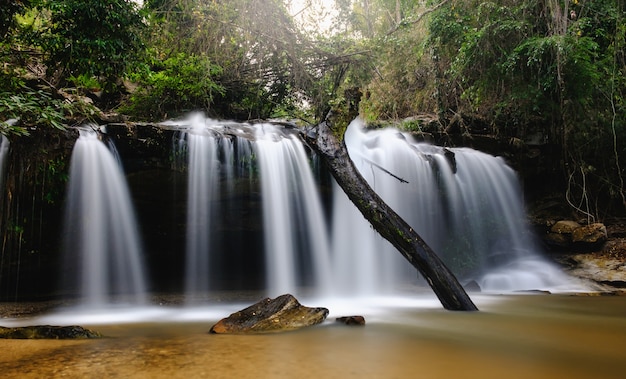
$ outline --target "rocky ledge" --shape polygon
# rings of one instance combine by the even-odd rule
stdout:
[[[554,255],[554,259],[564,267],[565,271],[571,275],[596,282],[600,284],[620,289],[626,288],[626,238],[610,239],[599,248],[592,251],[584,252],[576,251],[568,253],[561,252]]]
[[[545,230],[542,235],[544,243],[548,248],[550,256],[563,267],[566,272],[573,276],[592,281],[610,288],[621,289],[626,288],[626,220],[614,220],[604,223],[588,223],[572,220],[565,219],[557,221],[549,221],[544,224]]]

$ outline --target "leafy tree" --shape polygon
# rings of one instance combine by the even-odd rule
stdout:
[[[456,130],[467,133],[490,133],[504,138],[513,137],[523,140],[539,137],[554,147],[553,170],[564,173],[561,184],[572,206],[592,219],[620,204],[626,209],[623,180],[626,113],[624,109],[624,4],[622,0],[605,0],[590,2],[574,0],[491,0],[432,0],[424,3],[398,0],[342,0],[337,2],[346,21],[344,38],[356,41],[370,50],[369,77],[361,110],[368,119],[402,118],[424,113],[434,113],[445,131]]]
[[[30,0],[3,0],[0,4],[0,38],[6,38],[9,30],[15,26],[15,15],[22,12],[26,8],[30,5]]]
[[[561,150],[555,161],[565,175],[567,197],[573,207],[592,219],[607,210],[611,203],[600,199],[619,199],[625,207],[623,189],[622,148],[624,117],[618,110],[623,95],[623,30],[624,9],[621,1],[601,1],[582,4],[575,0],[562,2],[554,0],[517,2],[501,0],[488,2],[468,1],[453,1],[435,13],[430,26],[430,45],[437,60],[436,68],[439,81],[435,92],[439,97],[440,111],[444,119],[453,114],[460,114],[467,118],[485,120],[496,134],[523,138],[539,133]]]
[[[337,93],[335,83],[341,83],[347,67],[354,52],[337,51],[338,47],[344,48],[350,44],[334,39],[321,41],[317,44],[297,29],[283,2],[279,0],[264,0],[260,1],[236,0],[227,2],[178,0],[152,0],[145,3],[151,28],[150,41],[153,57],[147,69],[155,74],[150,76],[157,81],[164,78],[158,74],[164,70],[164,62],[178,56],[200,57],[214,67],[203,79],[208,81],[204,87],[216,89],[207,103],[191,102],[176,105],[177,109],[202,108],[214,115],[244,119],[291,115],[298,117],[308,117],[299,110],[305,104],[310,105],[310,114],[316,115],[323,114],[333,93]],[[159,85],[155,82],[141,81],[146,94]],[[141,99],[136,95],[132,100],[134,104]]]
[[[216,96],[223,95],[224,89],[212,79],[221,74],[222,70],[219,66],[212,64],[206,56],[189,55],[181,52],[164,60],[155,60],[150,68],[136,73],[130,77],[141,85],[131,96],[129,103],[122,109],[136,115],[154,118],[156,116],[164,117],[169,114],[174,114],[195,109],[209,109]]]
[[[186,0],[154,0],[146,2],[152,32],[150,38],[154,50],[149,70],[153,72],[151,81],[140,82],[148,90],[161,86],[158,81],[172,76],[162,73],[170,60],[189,57],[212,67],[202,79],[205,83],[197,82],[197,86],[212,90],[206,102],[192,100],[193,95],[183,96],[175,108],[181,109],[202,108],[215,115],[240,118],[267,118],[287,94],[285,78],[290,73],[286,65],[289,60],[289,45],[293,40],[293,30],[285,31],[291,27],[282,2],[267,0],[255,2],[240,0],[229,2],[201,2]],[[182,81],[194,80],[191,69],[177,74]],[[271,25],[267,23],[268,18],[276,21]]]
[[[98,78],[106,91],[114,91],[117,79],[124,76],[129,68],[134,65],[142,51],[142,43],[140,32],[144,25],[135,2],[130,0],[42,0],[40,7],[49,12],[49,19],[38,35],[38,42],[46,54],[45,61],[50,75],[55,75],[62,81],[72,77],[77,78],[81,75]]]

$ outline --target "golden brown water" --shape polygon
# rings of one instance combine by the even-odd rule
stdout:
[[[521,378],[527,379],[553,378],[626,378],[626,297],[615,296],[585,297],[558,295],[518,295],[476,299],[481,312],[469,313],[449,312],[437,309],[406,309],[376,317],[364,327],[348,327],[328,321],[323,325],[296,332],[266,335],[211,335],[207,333],[214,320],[204,323],[182,322],[89,326],[109,337],[101,340],[63,341],[0,340],[0,375],[4,378],[270,378]]]

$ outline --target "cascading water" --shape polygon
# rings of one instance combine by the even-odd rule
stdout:
[[[267,293],[275,296],[287,292],[297,293],[303,287],[312,288],[316,294],[327,293],[330,283],[329,243],[321,204],[307,155],[300,140],[271,124],[224,123],[204,118],[201,114],[196,114],[184,121],[166,123],[184,129],[177,148],[187,159],[188,187],[187,211],[186,294],[190,297],[211,290],[211,277],[218,274],[217,269],[210,269],[210,262],[225,260],[225,255],[233,253],[215,248],[209,237],[216,219],[224,219],[220,212],[230,212],[236,206],[228,201],[221,202],[224,209],[211,209],[213,201],[226,194],[218,194],[218,187],[230,193],[235,192],[235,182],[246,177],[250,180],[256,170],[259,176],[263,212],[264,246],[256,246],[256,250],[248,254],[265,254],[265,267],[255,267],[262,273],[256,274],[265,278]],[[222,266],[220,270],[237,270]],[[227,280],[237,281],[232,274]]]
[[[135,218],[126,182],[118,162],[93,130],[80,130],[80,135],[76,142],[72,153],[66,210],[65,233],[66,267],[78,266],[76,270],[68,273],[66,289],[70,291],[79,290],[84,305],[97,308],[113,304],[142,305],[146,303],[146,282],[144,276],[141,245],[139,240]]]
[[[231,271],[232,267],[219,267],[209,271],[210,262],[221,261],[230,252],[215,248],[209,237],[223,217],[215,207],[218,198],[234,190],[236,179],[258,177],[262,199],[264,244],[245,254],[265,256],[265,267],[255,267],[266,280],[266,291],[273,296],[306,288],[317,294],[334,294],[347,296],[392,293],[400,286],[418,281],[418,275],[390,245],[376,234],[336,184],[334,190],[331,245],[317,184],[313,178],[310,161],[300,140],[282,128],[271,124],[250,124],[222,123],[196,115],[177,125],[186,127],[181,143],[187,157],[188,170],[186,287],[188,295],[212,290],[209,283],[217,271]],[[409,222],[464,282],[475,281],[485,291],[557,288],[570,280],[557,269],[540,258],[532,233],[526,227],[520,186],[513,170],[500,159],[468,148],[448,149],[412,141],[410,136],[391,129],[366,133],[362,131],[359,121],[355,121],[346,134],[346,141],[352,158],[361,172],[380,195]],[[229,212],[234,205],[222,200],[222,212]]]
[[[179,159],[178,168],[187,171],[186,247],[185,260],[185,288],[186,300],[188,304],[196,303],[200,297],[215,289],[225,289],[214,285],[216,275],[224,279],[225,267],[221,266],[227,254],[232,252],[222,246],[219,240],[226,237],[220,235],[221,228],[220,221],[224,219],[224,213],[234,212],[238,205],[234,204],[230,196],[236,192],[236,182],[249,180],[250,172],[250,164],[253,155],[249,140],[234,134],[225,134],[226,123],[206,118],[199,112],[184,120],[164,123],[179,130],[174,143],[175,154]],[[238,281],[232,275],[228,275],[227,281]],[[242,135],[249,135],[249,131],[239,130]],[[246,236],[239,236],[234,239],[242,239]],[[230,241],[234,244],[239,241]]]
[[[217,150],[217,141],[208,128],[203,118],[196,116],[192,121],[190,130],[183,135],[182,143],[186,146],[188,158],[187,220],[186,240],[185,291],[188,297],[209,291],[209,260],[211,228],[213,205],[217,189],[219,164]]]
[[[321,205],[309,161],[302,144],[298,138],[286,135],[270,123],[257,126],[255,147],[258,155],[260,178],[262,184],[268,287],[268,291],[272,296],[295,291],[298,286],[307,285],[298,280],[309,279],[308,285],[313,287],[317,294],[328,294],[330,287],[330,271],[329,244]],[[308,272],[313,278],[306,278]]]
[[[260,279],[265,280],[264,290],[272,297],[284,293],[343,296],[393,294],[399,287],[420,281],[419,276],[389,244],[377,235],[335,183],[333,194],[331,225],[326,222],[318,184],[313,177],[310,158],[299,138],[289,130],[272,124],[248,124],[220,122],[197,115],[174,125],[177,131],[174,156],[183,157],[187,175],[186,247],[184,285],[187,302],[216,289],[229,289],[230,283],[243,283],[241,289],[261,289],[261,284],[250,287]],[[569,282],[566,276],[540,258],[533,236],[526,228],[521,192],[515,173],[501,159],[466,148],[447,149],[413,141],[410,136],[391,129],[364,133],[358,120],[346,132],[346,142],[352,159],[373,188],[407,221],[444,260],[463,282],[474,281],[485,291],[503,291],[527,289],[552,289]],[[80,262],[82,275],[72,288],[81,288],[85,302],[91,305],[106,305],[122,298],[133,304],[144,304],[146,288],[140,249],[131,206],[120,165],[94,132],[82,130],[72,156],[66,226],[68,261]],[[263,238],[252,237],[253,228],[235,227],[238,231],[223,235],[225,220],[232,223],[262,225]],[[259,207],[259,220],[254,219],[257,212],[246,207]],[[238,219],[238,214],[253,218]]]
[[[570,284],[569,278],[538,255],[539,248],[526,226],[521,191],[514,171],[501,159],[467,148],[447,149],[413,141],[409,135],[393,129],[364,132],[361,120],[355,120],[349,127],[345,138],[349,153],[359,170],[378,194],[409,223],[442,258],[458,277],[465,281],[475,280],[484,291],[503,291],[557,288]],[[403,270],[391,245],[376,236],[360,214],[347,204],[348,200],[340,191],[336,191],[333,227],[334,256],[339,259],[336,266],[343,276],[342,280],[363,286],[363,291],[381,291],[416,276],[414,272]]]
[[[145,267],[122,167],[92,130],[82,130],[72,153],[67,199],[65,231],[67,258],[62,275],[71,279],[65,290],[71,293],[81,291],[85,313],[108,323],[117,316],[138,319],[166,317],[182,320],[206,317],[201,308],[223,307],[224,303],[213,304],[202,296],[216,290],[265,291],[270,297],[288,292],[300,296],[322,296],[336,308],[350,313],[353,305],[376,307],[380,304],[438,307],[435,298],[414,297],[414,283],[424,285],[416,272],[389,243],[380,238],[335,183],[330,203],[320,201],[326,172],[318,184],[314,179],[310,156],[294,131],[272,124],[251,124],[213,121],[198,114],[183,121],[164,124],[174,136],[175,152],[167,151],[161,169],[169,174],[158,189],[165,192],[158,198],[167,200],[173,190],[172,212],[154,212],[152,230],[159,231],[173,225],[172,233],[152,234],[162,239],[151,245]],[[447,149],[413,141],[410,136],[392,129],[364,132],[358,119],[347,129],[346,142],[351,158],[371,185],[436,251],[464,284],[473,280],[485,291],[504,291],[532,289],[586,290],[540,258],[532,233],[526,227],[520,188],[515,173],[501,159],[466,148]],[[165,307],[147,307],[144,268],[163,281],[152,283],[165,296],[172,290],[177,302],[180,285],[185,287],[184,301],[190,306],[183,312]],[[187,181],[187,208],[178,202],[177,189]],[[184,266],[174,267],[169,264],[184,260],[176,254],[184,242],[187,246]],[[108,313],[102,310],[116,304],[140,305],[121,312],[119,307]],[[131,171],[131,185],[143,182],[137,171]],[[170,157],[185,158],[169,172]],[[174,258],[163,265],[158,254]],[[154,205],[149,201],[141,203],[143,211]],[[167,243],[174,235],[174,250]],[[0,154],[7,147],[1,143]]]

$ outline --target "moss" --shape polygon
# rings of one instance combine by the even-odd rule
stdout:
[[[333,103],[329,119],[331,123],[331,130],[338,141],[343,141],[345,132],[348,126],[353,120],[359,116],[359,105],[362,95],[361,91],[355,87],[344,90],[344,96]]]

